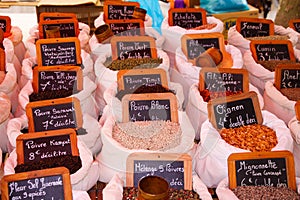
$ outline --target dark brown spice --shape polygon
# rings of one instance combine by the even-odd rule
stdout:
[[[77,91],[69,90],[57,90],[55,91],[46,91],[38,93],[33,93],[29,95],[29,101],[32,102],[36,101],[52,99],[63,98],[68,97],[76,93],[77,93]]]
[[[134,89],[120,90],[116,95],[116,97],[120,100],[122,99],[124,95],[129,94],[133,94],[150,93],[167,93],[167,92],[175,94],[175,92],[176,91],[170,90],[166,88],[161,85],[157,84],[153,85],[143,85],[139,87]]]
[[[276,35],[271,35],[273,36],[269,36],[253,37],[249,37],[246,39],[251,40],[288,40],[289,38],[288,36]]]
[[[272,72],[274,72],[277,65],[282,64],[292,64],[296,63],[295,61],[287,60],[270,60],[268,61],[258,61],[257,63],[261,65],[268,70]]]
[[[300,100],[300,88],[284,88],[280,89],[280,92],[290,100],[292,101],[296,101]]]
[[[162,58],[128,58],[124,60],[115,60],[110,63],[107,67],[108,68],[115,71],[125,69],[135,69],[133,68],[139,69],[143,68],[141,69],[155,68],[159,66],[163,61]],[[108,65],[108,62],[107,63]]]
[[[239,186],[232,190],[237,197],[241,200],[247,200],[251,199],[260,200],[300,200],[300,196],[296,192],[289,188],[285,187],[280,187],[260,186]]]
[[[79,170],[82,166],[81,160],[79,156],[74,156],[66,155],[68,156],[52,157],[54,158],[43,159],[37,162],[30,163],[26,164],[17,165],[15,168],[15,172],[17,173],[31,171],[44,169],[51,168],[60,167],[62,166],[68,168],[70,172],[70,174],[73,174]]]

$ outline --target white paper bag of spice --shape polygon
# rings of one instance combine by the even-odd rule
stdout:
[[[245,51],[250,49],[250,40],[249,40],[245,38],[236,30],[236,26],[231,26],[228,32],[228,43],[232,45],[237,47],[243,53],[245,53]],[[293,46],[295,46],[298,40],[297,35],[296,33],[289,28],[284,28],[283,26],[275,25],[274,24],[274,29],[275,35],[286,36],[288,36],[290,41],[292,42]]]
[[[293,150],[295,166],[296,176],[299,177],[300,177],[300,124],[296,117],[293,117],[288,123],[288,127],[290,128],[293,139],[293,144],[294,148]]]
[[[11,113],[11,102],[6,94],[2,92],[0,92],[0,114],[1,112],[0,119],[0,136],[1,140],[0,143],[0,151],[1,149],[3,153],[5,153],[9,152],[10,146],[10,144],[6,133],[7,131],[7,129],[8,121],[13,118],[13,117]],[[1,152],[0,155],[2,154]]]
[[[189,96],[187,100],[187,104],[185,110],[194,128],[196,136],[194,137],[198,140],[200,139],[201,127],[203,123],[207,120],[208,116],[207,106],[207,102],[204,101],[202,96],[200,95],[199,86],[198,84],[194,83],[191,87],[189,91]],[[251,84],[249,86],[249,91],[254,91],[257,93],[259,101],[260,106],[261,110],[264,106],[264,101],[262,95],[260,95],[258,89]]]
[[[249,151],[239,148],[235,147],[229,144],[223,139],[221,137],[219,133],[212,125],[207,119],[202,125],[200,136],[201,141],[198,145],[196,153],[194,158],[195,164],[195,171],[201,179],[209,188],[212,187],[212,188],[217,187],[220,181],[228,176],[227,161],[228,156],[233,153],[244,152]],[[262,113],[263,121],[263,125],[264,125],[274,130],[276,134],[278,143],[272,150],[288,150],[292,152],[293,144],[292,145],[293,140],[291,136],[290,131],[282,120],[278,119],[275,115],[267,111],[263,110]]]

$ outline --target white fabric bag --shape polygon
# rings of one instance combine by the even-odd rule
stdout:
[[[115,173],[119,173],[121,178],[125,183],[126,171],[126,161],[129,154],[135,152],[158,152],[160,151],[138,150],[128,149],[124,147],[119,143],[113,139],[112,134],[112,129],[116,121],[114,115],[119,116],[122,112],[120,109],[119,113],[113,112],[111,106],[107,105],[104,110],[104,113],[98,123],[103,126],[101,130],[101,136],[103,144],[102,149],[100,153],[96,158],[99,162],[99,171],[103,172],[100,176],[99,180],[103,182],[109,182],[112,178]],[[182,132],[182,136],[181,141],[179,145],[173,148],[169,149],[163,152],[176,153],[189,153],[193,158],[194,144],[194,138],[195,136],[194,131],[185,112],[178,111],[179,123],[181,127]]]
[[[97,171],[97,165],[98,165],[97,161],[93,161],[93,156],[91,152],[85,145],[85,144],[78,139],[77,144],[79,152],[79,155],[82,163],[82,167],[76,172],[75,173],[70,175],[72,188],[74,190],[79,190],[86,191],[93,187],[96,183],[98,179],[100,172],[101,171]],[[4,175],[16,174],[15,173],[15,168],[17,165],[17,153],[15,148],[10,154],[6,161],[4,165]]]
[[[106,103],[103,96],[105,90],[110,87],[113,83],[117,81],[117,75],[118,71],[115,71],[111,70],[104,65],[106,60],[110,57],[111,57],[111,51],[107,51],[106,53],[98,57],[95,63],[95,67],[96,81],[97,87],[95,95],[95,99],[97,104],[98,105],[100,110],[103,111],[104,107],[105,107]],[[161,68],[165,70],[167,75],[168,80],[169,82],[169,70],[170,64],[168,55],[163,51],[159,49],[157,49],[157,53],[159,58],[162,58],[163,62],[156,68]]]
[[[250,50],[250,40],[249,40],[245,38],[236,30],[236,26],[233,26],[229,28],[228,35],[228,43],[237,47],[243,53],[245,53],[245,51]],[[279,25],[275,25],[274,28],[275,35],[288,36],[290,41],[292,42],[293,46],[295,46],[298,40],[297,35],[291,28],[284,28],[284,27]]]
[[[207,187],[211,188],[217,187],[220,181],[228,176],[227,159],[230,154],[234,153],[245,152],[249,152],[249,151],[242,149],[229,145],[226,141],[222,139],[219,133],[212,125],[207,119],[202,125],[200,137],[201,141],[198,145],[196,153],[194,158],[195,166],[195,171]],[[290,131],[282,120],[278,119],[275,115],[267,111],[262,111],[263,120],[263,124],[271,128],[276,132],[278,143],[272,150],[287,150],[292,152],[293,148],[293,140]]]
[[[276,115],[277,117],[281,119],[287,124],[295,115],[295,111],[294,107],[296,103],[296,101],[294,101],[290,100],[279,91],[274,85],[272,81],[267,81],[265,85],[265,88],[263,96],[265,104],[264,109],[269,111]]]
[[[0,139],[1,137],[0,144],[0,150],[2,150],[1,155],[3,151],[3,153],[5,153],[9,152],[10,146],[10,144],[6,133],[7,131],[7,129],[8,121],[13,118],[12,114],[11,113],[11,102],[6,94],[2,92],[0,92],[0,114],[1,112],[0,119]],[[0,156],[0,159],[2,162],[1,158]],[[0,165],[1,167],[1,162]]]
[[[0,92],[2,92],[6,94],[9,98],[11,102],[12,108],[12,113],[14,114],[16,110],[18,105],[18,101],[19,87],[17,83],[17,76],[16,71],[13,64],[11,63],[6,63],[6,73],[4,79],[0,84]]]
[[[263,93],[263,92],[265,88],[265,83],[268,81],[274,81],[275,72],[272,72],[268,70],[261,65],[257,63],[256,62],[252,56],[252,54],[250,50],[246,50],[244,54],[243,53],[244,64],[244,68],[248,70],[249,74],[249,79],[250,83],[257,87],[262,95]],[[294,52],[295,58],[299,60],[300,58],[300,50],[294,48]]]
[[[194,128],[196,135],[195,139],[199,140],[200,139],[201,127],[203,123],[208,117],[207,106],[207,102],[205,102],[200,94],[198,86],[198,84],[194,83],[190,88],[189,92],[189,96],[187,102],[186,108],[185,110]],[[264,101],[257,88],[250,84],[249,87],[249,91],[255,91],[257,94],[261,110],[264,106]]]
[[[293,151],[295,167],[296,176],[299,177],[300,177],[300,155],[299,157],[300,149],[300,124],[296,117],[293,117],[288,123],[288,127],[290,128],[293,139],[293,147],[294,147]]]
[[[165,38],[165,42],[163,46],[163,49],[168,52],[175,53],[176,49],[181,46],[181,39],[182,35],[187,34],[193,34],[210,33],[217,32],[222,33],[223,31],[223,22],[219,19],[216,18],[212,16],[208,17],[207,18],[207,24],[216,24],[215,28],[210,29],[196,30],[188,29],[190,30],[177,26],[170,26],[168,22],[168,17],[165,17],[163,21],[162,20],[161,28],[162,34]]]

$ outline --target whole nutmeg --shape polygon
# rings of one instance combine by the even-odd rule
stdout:
[[[208,49],[203,53],[201,54],[196,58],[196,66],[203,67],[215,67],[221,63],[223,59],[223,55],[219,48],[212,47]]]

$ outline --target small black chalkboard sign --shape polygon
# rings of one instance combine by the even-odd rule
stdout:
[[[8,16],[0,16],[0,28],[2,29],[4,33],[4,37],[7,37],[11,35],[11,18]]]
[[[199,90],[201,91],[205,90],[205,89],[210,91],[211,92],[223,92],[227,91],[236,92],[248,92],[249,88],[249,85],[248,74],[247,70],[242,69],[222,68],[204,68],[200,70],[199,86]]]
[[[187,29],[191,29],[202,25],[207,24],[206,17],[206,12],[204,9],[200,8],[171,8],[173,9],[169,9],[168,14],[169,18],[167,19],[169,20],[168,22],[170,26],[178,26]]]
[[[144,24],[143,20],[141,19],[129,19],[127,20],[107,20],[107,24],[109,24],[110,28],[112,31],[114,35],[121,36],[141,36],[145,35]]]
[[[274,35],[274,24],[272,20],[266,19],[254,18],[242,17],[238,17],[236,23],[236,29],[244,38],[255,37],[260,37]]]
[[[234,128],[239,127],[244,125],[257,124],[262,124],[262,115],[259,104],[257,94],[252,91],[249,92],[240,94],[226,97],[227,98],[220,98],[214,99],[208,102],[208,111],[209,119],[216,129],[229,128]]]
[[[59,130],[44,132],[38,132],[18,135],[17,139],[17,143],[16,147],[17,155],[17,160],[18,164],[29,164],[41,161],[41,160],[50,159],[55,157],[68,156],[66,155],[73,156],[78,156],[79,154],[77,144],[77,138],[75,130],[71,129],[63,129]]]
[[[133,121],[144,121],[167,120],[175,122],[178,122],[178,118],[177,103],[175,95],[171,93],[149,93],[147,94],[129,94],[125,95],[122,99],[123,109],[123,122]]]
[[[208,49],[212,47],[214,47],[218,49],[225,55],[225,49],[224,36],[220,33],[205,33],[201,34],[184,34],[181,38],[181,47],[183,52],[186,56],[188,60],[192,60],[197,58],[197,57]]]
[[[57,91],[61,90],[68,91],[72,91],[75,93],[82,90],[83,86],[82,79],[82,71],[81,67],[77,66],[63,66],[59,67],[35,67],[33,70],[33,87],[35,92],[38,93],[46,91]]]
[[[186,154],[178,154],[164,153],[166,154],[158,153],[134,153],[129,155],[127,159],[127,163],[126,185],[131,186],[137,187],[140,179],[146,176],[152,175],[162,177],[168,182],[171,188],[180,189],[186,189],[190,190],[192,185],[191,174],[191,157]]]
[[[260,186],[283,187],[288,187],[294,190],[296,189],[295,180],[294,162],[292,153],[288,151],[274,151],[272,152],[258,152],[236,153],[230,155],[228,159],[229,181],[229,185],[231,189],[232,189],[238,186]]]
[[[259,61],[265,61],[278,60],[276,61],[283,60],[290,60],[295,61],[295,57],[293,47],[291,41],[287,40],[252,40],[250,43],[250,47],[252,54],[252,55],[256,62]]]
[[[119,60],[123,60],[129,58],[156,58],[157,56],[157,52],[154,38],[147,36],[135,36],[131,37],[123,36],[115,36],[111,38],[112,58],[114,60],[118,59]]]
[[[78,37],[79,33],[79,28],[78,21],[79,20],[71,18],[73,19],[64,19],[52,20],[40,21],[39,26],[39,35],[41,39],[45,39],[46,37],[46,30],[50,28],[51,27],[59,27],[60,37],[61,38],[74,37]]]
[[[290,88],[300,88],[300,64],[295,64],[291,65],[287,64],[281,64],[283,65],[278,65],[275,70],[275,85],[277,89]]]
[[[300,33],[300,19],[293,19],[289,21],[289,27],[293,29],[297,32]]]
[[[70,175],[68,169],[64,167],[58,167],[56,168],[52,168],[41,170],[26,172],[4,176],[2,180],[2,185],[1,190],[2,194],[2,199],[13,200],[21,199],[23,200],[42,199],[53,200],[51,199],[60,200],[72,200],[72,193],[70,179]]]
[[[140,7],[140,4],[137,2],[131,2],[115,1],[117,2],[111,1],[105,1],[103,6],[104,14],[104,18],[105,22],[108,20],[115,20],[128,19],[132,19],[132,17],[134,10],[135,7]]]
[[[81,128],[82,122],[82,117],[80,103],[78,99],[74,97],[74,98],[68,97],[70,98],[63,98],[51,100],[47,100],[28,103],[26,107],[26,113],[28,117],[29,122],[28,128],[30,132],[40,132],[45,131],[62,129],[69,128],[75,128],[73,129]]]
[[[81,65],[81,56],[80,43],[78,38],[71,37],[73,38],[66,38],[44,39],[40,39],[36,42],[38,66],[52,66],[67,65],[71,65],[76,66]]]

